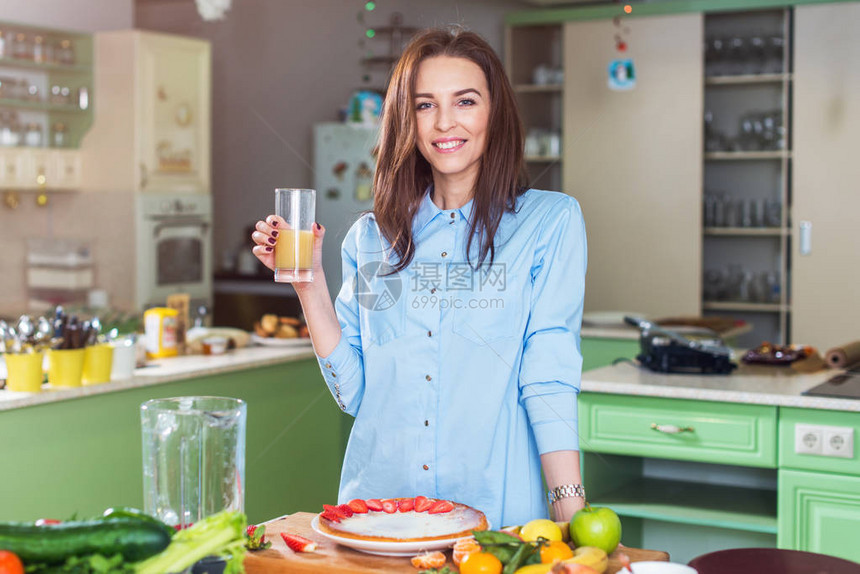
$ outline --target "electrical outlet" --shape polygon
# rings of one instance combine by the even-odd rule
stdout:
[[[854,429],[850,427],[834,427],[826,426],[822,428],[822,445],[821,454],[825,456],[848,458],[854,458],[853,440]]]
[[[821,455],[823,452],[822,444],[823,440],[823,435],[822,428],[818,426],[802,424],[795,424],[795,453],[802,454],[808,454]]]

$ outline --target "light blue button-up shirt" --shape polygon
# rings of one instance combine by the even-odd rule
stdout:
[[[562,193],[530,190],[518,198],[515,213],[505,213],[497,231],[494,263],[472,271],[465,255],[472,201],[459,209],[440,210],[426,193],[412,224],[416,253],[410,265],[398,274],[386,275],[392,254],[371,213],[355,222],[343,242],[343,285],[335,304],[343,335],[332,354],[318,360],[326,382],[341,409],[355,417],[342,469],[339,503],[352,499],[424,496],[461,502],[483,510],[495,528],[547,516],[539,455],[553,451],[578,450],[577,403],[581,371],[580,332],[586,268],[586,235],[578,201]],[[474,241],[472,262],[476,262],[478,245]]]

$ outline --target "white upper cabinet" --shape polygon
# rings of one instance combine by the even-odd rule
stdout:
[[[792,342],[812,344],[822,350],[857,339],[860,334],[860,309],[856,294],[860,280],[860,232],[857,227],[860,210],[860,41],[856,33],[860,25],[860,3],[839,3],[826,5],[798,6],[795,13],[794,174],[792,222],[794,238],[792,252]]]
[[[586,283],[586,309],[592,311],[610,310],[639,312],[655,317],[700,314],[701,281],[701,227],[703,72],[703,26],[701,13],[630,19],[623,24],[630,29],[629,49],[621,54],[615,48],[616,27],[611,20],[568,22],[564,29],[564,190],[580,200],[588,233],[589,265]],[[634,61],[636,84],[631,91],[612,91],[608,86],[610,61],[629,58]]]
[[[189,38],[137,31],[98,33],[95,39],[96,96],[99,104],[94,124],[83,145],[87,167],[84,188],[110,191],[171,192],[177,193],[190,192],[209,193],[211,189],[211,48],[209,42]]]

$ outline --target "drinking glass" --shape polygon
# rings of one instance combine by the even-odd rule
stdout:
[[[178,529],[185,528],[202,519],[223,510],[243,512],[244,506],[246,404],[239,399],[216,397],[178,397],[146,401],[141,407],[144,509],[149,514]]]
[[[780,227],[782,224],[782,206],[780,200],[765,200],[764,215],[765,225],[768,227]]]
[[[275,190],[276,202],[275,213],[286,221],[286,229],[280,229],[275,248],[275,268],[274,281],[279,282],[311,282],[313,278],[313,250],[314,238],[312,228],[315,221],[315,201],[316,191],[312,189],[279,188]]]

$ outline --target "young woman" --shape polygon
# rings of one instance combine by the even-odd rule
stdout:
[[[545,478],[555,519],[567,520],[585,504],[579,465],[576,403],[581,371],[579,339],[586,267],[586,238],[579,203],[563,193],[527,189],[523,172],[523,131],[513,92],[498,57],[478,34],[456,30],[429,30],[418,35],[405,50],[393,73],[383,111],[374,188],[374,209],[355,222],[342,244],[343,286],[333,307],[319,259],[325,229],[316,224],[314,283],[295,283],[325,380],[340,408],[355,418],[343,465],[339,499],[424,496],[460,501],[484,511],[495,528],[548,516],[543,484]],[[256,224],[254,254],[272,269],[273,243],[284,220],[271,216]]]

